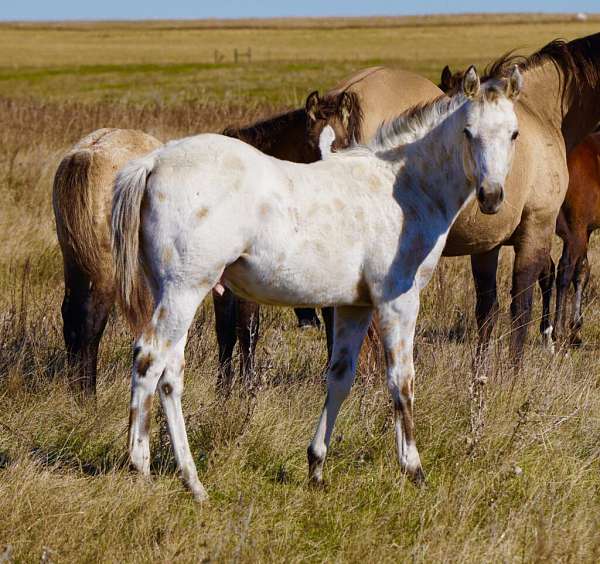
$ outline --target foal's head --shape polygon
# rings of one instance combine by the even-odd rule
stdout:
[[[359,140],[362,120],[362,113],[358,97],[355,93],[345,91],[335,95],[319,96],[318,92],[314,91],[307,98],[305,107],[308,118],[308,128],[307,135],[309,144],[315,148],[319,148],[319,140],[324,127],[328,125],[332,128],[335,134],[335,139],[331,145],[331,150],[335,152],[348,147],[355,140]]]
[[[463,167],[468,180],[475,187],[477,200],[481,211],[486,214],[492,214],[497,212],[504,197],[504,184],[512,163],[516,139],[519,133],[517,118],[513,104],[522,89],[522,77],[516,65],[507,78],[497,80],[493,78],[481,84],[476,69],[472,66],[465,72],[461,85],[461,92],[467,99],[461,112],[463,132]]]

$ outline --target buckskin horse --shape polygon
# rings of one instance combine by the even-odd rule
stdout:
[[[110,210],[116,173],[127,161],[141,156],[160,146],[161,142],[151,136],[140,131],[117,129],[100,129],[86,136],[73,146],[61,160],[54,178],[53,191],[53,203],[58,239],[63,258],[65,290],[62,306],[63,332],[69,361],[74,371],[72,385],[75,390],[92,395],[96,389],[97,360],[99,344],[115,299],[114,273],[110,251]]]
[[[476,315],[479,334],[479,352],[487,348],[498,313],[496,274],[500,248],[505,245],[512,246],[515,252],[511,294],[511,310],[512,328],[510,342],[511,353],[517,367],[521,363],[527,331],[531,318],[533,286],[536,280],[542,279],[547,300],[552,292],[550,248],[558,214],[565,197],[569,179],[566,155],[591,132],[600,119],[600,33],[567,42],[556,39],[528,57],[506,56],[500,58],[488,69],[487,76],[492,79],[502,77],[516,62],[521,67],[526,85],[516,105],[521,133],[517,142],[514,164],[507,180],[505,195],[507,203],[497,215],[485,215],[473,204],[464,209],[451,229],[443,255],[448,256],[470,255],[476,291]],[[374,120],[363,105],[363,128],[373,127],[386,109],[390,118],[394,114],[393,99],[391,105],[380,104]],[[367,100],[360,98],[361,105]]]
[[[556,300],[554,324],[551,323],[551,300],[552,288],[555,278],[555,264],[550,256],[547,267],[542,269],[538,280],[542,293],[542,314],[540,329],[546,347],[553,351],[555,341],[566,341],[575,347],[581,344],[580,333],[583,321],[582,310],[583,293],[589,280],[590,271],[587,253],[590,234],[600,227],[600,133],[596,132],[589,135],[567,155],[567,165],[569,173],[569,180],[567,192],[557,218],[555,232],[563,240],[563,248],[556,276]],[[445,66],[441,74],[439,88],[449,95],[453,95],[458,92],[464,72],[460,71],[452,73],[449,66]],[[567,290],[572,283],[574,290],[574,297],[568,331],[566,327],[567,313]]]

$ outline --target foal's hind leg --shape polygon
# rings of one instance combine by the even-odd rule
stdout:
[[[413,352],[415,328],[419,307],[419,294],[414,290],[391,302],[380,305],[377,310],[379,317],[379,326],[386,357],[388,388],[393,399],[396,437],[398,457],[402,470],[406,472],[417,485],[421,484],[425,478],[415,440],[415,428],[413,418],[414,386],[414,375]]]
[[[69,362],[76,371],[76,380],[72,381],[73,388],[88,395],[93,395],[96,391],[97,360],[99,344],[105,328],[109,314],[114,302],[114,291],[110,284],[100,280],[92,280],[75,262],[65,261],[65,293],[61,309],[63,320],[63,333]]]
[[[189,446],[181,402],[184,380],[184,350],[187,336],[186,334],[174,348],[168,358],[167,363],[158,383],[158,388],[162,406],[167,419],[168,428],[175,457],[183,482],[193,493],[197,501],[202,501],[208,498],[205,488],[198,479],[196,467]]]
[[[540,325],[540,332],[542,336],[543,345],[549,352],[554,353],[555,351],[553,336],[553,329],[551,321],[551,304],[552,292],[554,287],[555,277],[555,266],[552,257],[548,253],[547,261],[539,275],[538,281],[542,294],[542,304],[543,310]]]
[[[131,461],[135,468],[144,474],[149,474],[150,466],[149,434],[152,399],[160,378],[166,369],[165,383],[175,387],[177,391],[172,401],[167,401],[166,416],[177,460],[186,484],[198,499],[203,499],[206,495],[197,477],[189,449],[179,402],[182,382],[176,374],[180,373],[186,335],[195,313],[203,298],[214,284],[201,287],[179,288],[164,288],[157,304],[151,321],[135,344],[129,430],[129,448]],[[161,390],[164,395],[168,388]]]
[[[309,478],[314,482],[319,483],[323,481],[323,466],[337,415],[342,404],[350,391],[354,378],[359,351],[372,316],[372,308],[350,307],[340,307],[335,310],[335,321],[333,351],[327,374],[327,397],[317,427],[313,440],[308,448]]]

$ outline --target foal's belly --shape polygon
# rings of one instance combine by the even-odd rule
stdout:
[[[293,257],[283,260],[250,255],[244,255],[226,268],[222,278],[224,282],[234,293],[243,298],[265,304],[289,306],[315,306],[370,305],[367,291],[362,289],[359,273],[361,269],[350,269],[346,266],[340,268],[342,261],[332,263],[303,260]]]

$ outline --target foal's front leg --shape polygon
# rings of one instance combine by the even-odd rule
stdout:
[[[333,350],[327,373],[327,396],[314,437],[308,449],[309,476],[310,480],[316,483],[322,483],[323,479],[322,472],[331,436],[340,407],[350,391],[354,378],[358,355],[372,315],[372,309],[364,307],[337,307],[334,313],[334,335]]]
[[[416,322],[419,308],[419,294],[414,290],[392,301],[380,305],[377,310],[379,316],[381,336],[385,352],[387,371],[387,385],[393,400],[397,449],[401,467],[417,485],[423,483],[425,478],[415,440],[415,431],[413,418],[414,384],[413,346]]]

